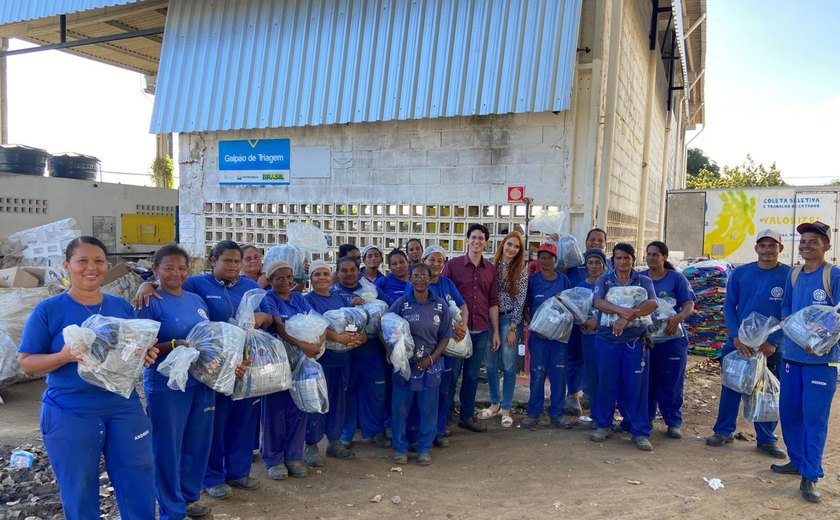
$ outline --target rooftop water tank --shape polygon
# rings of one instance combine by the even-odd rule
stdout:
[[[49,164],[48,168],[50,177],[55,177],[85,180],[96,180],[98,176],[100,168],[100,162],[98,158],[91,156],[69,152],[51,155],[49,159]]]
[[[22,145],[8,144],[2,144],[0,147],[0,173],[7,173],[38,176],[43,176],[45,173],[45,167],[47,163],[48,152],[42,149]]]

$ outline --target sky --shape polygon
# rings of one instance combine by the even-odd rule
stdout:
[[[700,148],[720,165],[736,166],[744,162],[748,153],[755,161],[768,165],[775,162],[786,182],[793,185],[822,185],[840,177],[840,160],[837,156],[840,140],[838,125],[840,118],[840,0],[708,0],[706,73],[705,77],[705,127],[688,146]]]
[[[706,73],[705,78],[705,128],[687,136],[691,146],[700,148],[721,166],[742,164],[749,153],[755,161],[768,165],[775,162],[786,182],[796,185],[820,185],[840,177],[840,162],[835,153],[840,146],[840,115],[840,0],[708,0]],[[41,147],[53,153],[71,151],[93,155],[101,160],[105,181],[150,185],[146,176],[155,153],[155,139],[148,131],[154,97],[144,93],[142,75],[56,51],[8,57],[9,142]],[[30,45],[14,41],[12,49]]]

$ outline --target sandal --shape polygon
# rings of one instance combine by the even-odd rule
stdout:
[[[512,427],[514,422],[512,417],[509,414],[509,410],[503,410],[502,413],[501,422],[501,426],[507,428]]]
[[[478,412],[477,417],[480,420],[485,420],[490,419],[500,414],[501,410],[500,405],[491,405],[490,407],[482,409]],[[494,407],[498,407],[494,410],[493,409]]]

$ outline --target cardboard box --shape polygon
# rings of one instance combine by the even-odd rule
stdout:
[[[107,285],[115,280],[132,272],[127,262],[123,262],[118,264],[109,270],[106,275],[103,285]]]
[[[14,267],[0,270],[0,283],[4,284],[7,287],[34,288],[39,287],[39,281],[37,277],[32,275],[23,268],[19,267]]]

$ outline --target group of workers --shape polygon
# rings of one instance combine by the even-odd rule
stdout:
[[[447,260],[445,249],[413,240],[385,255],[377,246],[342,245],[336,264],[317,259],[309,264],[309,290],[303,295],[290,264],[280,260],[264,266],[258,249],[225,240],[215,245],[209,256],[210,273],[189,276],[189,255],[175,244],[159,248],[152,261],[157,284],[144,283],[134,305],[100,291],[108,267],[106,246],[93,237],[78,237],[67,247],[64,267],[72,283],[69,291],[39,303],[26,324],[19,349],[22,370],[48,374],[41,415],[42,436],[60,489],[66,519],[87,519],[99,516],[99,459],[103,454],[122,518],[154,519],[156,497],[161,519],[199,518],[211,513],[200,492],[217,499],[229,498],[233,488],[253,490],[260,482],[250,476],[253,452],[258,448],[270,478],[307,477],[309,467],[324,465],[318,446],[326,436],[326,457],[351,460],[356,435],[376,446],[393,449],[393,463],[406,464],[411,450],[420,466],[432,463],[432,448],[449,446],[449,423],[475,433],[485,432],[487,421],[498,416],[503,428],[510,428],[519,350],[530,319],[542,303],[571,287],[591,289],[596,312],[575,328],[566,343],[529,333],[530,395],[522,428],[534,429],[542,423],[546,378],[550,384],[549,424],[560,429],[589,422],[592,441],[603,442],[616,431],[630,431],[635,447],[650,452],[652,427],[659,410],[669,438],[680,439],[688,339],[682,322],[694,312],[694,295],[686,278],[669,263],[667,246],[658,240],[645,247],[646,270],[636,271],[636,251],[630,244],[616,243],[607,259],[605,231],[595,228],[586,235],[583,266],[557,271],[557,242],[540,243],[536,261],[528,263],[524,237],[515,231],[505,235],[491,262],[484,255],[490,235],[485,225],[472,224],[467,231],[467,253]],[[190,376],[184,391],[170,389],[156,367],[202,320],[229,322],[247,290],[265,288],[267,295],[255,313],[255,326],[281,338],[298,355],[319,360],[326,382],[330,411],[322,414],[300,412],[288,391],[237,400],[214,391]],[[833,305],[840,292],[840,269],[824,263],[831,230],[823,223],[801,224],[799,252],[805,263],[792,280],[790,268],[778,262],[782,236],[768,229],[758,234],[755,248],[759,261],[736,268],[730,280],[724,311],[730,338],[723,351],[754,355],[737,337],[740,322],[753,311],[781,319],[812,303]],[[781,424],[790,462],[770,467],[776,473],[800,475],[803,498],[819,502],[817,487],[832,398],[836,387],[838,350],[819,358],[778,333],[759,349],[781,380]],[[62,330],[96,314],[124,318],[147,318],[161,323],[156,342],[148,352],[144,377],[145,413],[136,391],[128,399],[81,380],[75,366],[81,360],[63,340]],[[283,323],[296,314],[327,311],[364,304],[358,293],[369,281],[376,286],[377,297],[408,322],[415,346],[408,378],[389,367],[387,342],[381,335],[327,329],[317,343],[307,343],[287,334]],[[707,444],[718,447],[732,441],[741,395],[722,386],[718,418]],[[654,343],[639,319],[657,310],[657,298],[674,298],[674,315],[665,322],[666,340]],[[772,457],[786,458],[774,433],[776,423],[755,423],[758,448]],[[612,287],[641,286],[648,299],[629,309],[606,299]],[[487,366],[490,406],[475,410],[480,367]],[[450,340],[463,341],[469,333],[473,353],[467,359],[443,355]],[[322,351],[323,341],[338,342],[347,348]],[[583,395],[589,403],[590,417],[581,417]],[[459,416],[453,419],[459,381]],[[451,306],[459,308],[461,320],[453,320]],[[247,360],[235,370],[240,378],[247,368]]]

